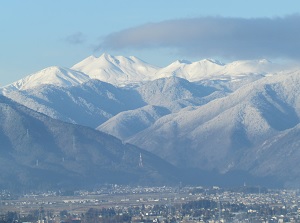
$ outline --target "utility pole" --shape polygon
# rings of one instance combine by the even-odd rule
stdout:
[[[219,197],[218,206],[218,212],[219,210],[218,218],[218,222],[220,223],[221,217],[221,202]]]

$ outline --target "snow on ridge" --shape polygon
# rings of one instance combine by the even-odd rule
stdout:
[[[243,147],[246,154],[248,148],[254,149],[257,148],[269,138],[289,129],[292,129],[299,124],[300,116],[299,90],[300,80],[299,71],[288,74],[280,74],[273,77],[266,77],[237,90],[226,97],[214,100],[193,110],[181,110],[159,119],[152,125],[148,128],[138,133],[126,141],[157,154],[163,158],[169,159],[168,161],[174,164],[179,164],[181,161],[178,154],[185,154],[190,164],[195,166],[199,165],[215,163],[221,171],[227,165],[227,161],[223,163],[224,157],[230,157],[234,160],[239,160],[240,156],[232,157],[232,154],[237,155],[236,151],[240,151]],[[211,159],[211,162],[205,162],[206,159]],[[204,156],[203,163],[199,161]],[[186,151],[190,151],[192,155],[186,153]],[[171,154],[175,154],[173,157],[169,158]],[[289,141],[292,139],[288,138],[285,140]]]
[[[105,53],[98,57],[91,56],[78,63],[74,65],[71,69],[77,70],[85,73],[92,78],[96,79],[116,85],[121,85],[138,82],[151,79],[151,74],[155,73],[159,68],[155,66],[149,64],[133,56],[128,57],[120,56],[113,56]]]
[[[66,87],[67,86],[74,86],[83,83],[91,79],[87,76],[87,75],[81,72],[72,70],[68,68],[64,68],[56,66],[52,66],[44,69],[28,76],[7,86],[4,86],[2,92],[5,93],[16,90],[25,90],[39,86],[47,84],[51,84],[53,85]]]
[[[192,82],[208,79],[230,80],[237,80],[250,75],[265,76],[277,71],[280,70],[278,66],[265,59],[257,60],[240,60],[225,64],[217,60],[211,59],[204,59],[199,61],[193,62],[185,60],[177,60],[165,67],[161,68],[151,65],[133,56],[128,57],[122,56],[113,56],[105,53],[98,57],[91,56],[74,65],[71,69],[77,70],[87,74],[92,78],[98,79],[115,85],[122,86],[131,84],[142,83],[146,81],[151,81],[162,78],[174,76],[186,79]]]
[[[156,106],[150,105],[145,106],[134,110],[130,110],[121,112],[115,116],[105,122],[96,128],[97,130],[102,131],[115,136],[120,139],[124,140],[128,138],[149,127],[155,123],[155,121],[164,116],[170,114],[169,110],[163,107]]]
[[[94,56],[90,56],[79,62],[70,68],[53,67],[49,67],[42,70],[4,87],[0,88],[2,92],[27,89],[44,84],[53,84],[57,86],[71,86],[82,83],[90,79],[95,79],[112,84],[116,86],[129,86],[140,85],[146,82],[174,76],[185,79],[192,82],[207,80],[238,81],[246,77],[257,76],[257,79],[281,71],[279,66],[265,59],[259,60],[242,60],[224,64],[219,61],[211,59],[204,59],[199,61],[193,62],[185,60],[178,60],[165,67],[161,68],[150,64],[136,57],[132,56],[127,57],[123,56],[113,56],[105,53],[98,57]]]
[[[155,75],[160,78],[166,77],[173,76],[184,78],[192,82],[207,79],[224,79],[229,80],[241,78],[244,76],[255,75],[262,75],[264,76],[272,72],[276,71],[276,65],[265,59],[259,60],[242,60],[236,61],[226,64],[224,64],[216,60],[208,59],[202,60],[190,63],[182,63],[179,61],[177,61],[164,68],[160,69]]]

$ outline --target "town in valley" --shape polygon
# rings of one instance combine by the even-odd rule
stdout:
[[[4,223],[8,222],[59,223],[128,222],[158,222],[171,223],[205,222],[209,223],[226,222],[300,222],[300,194],[299,190],[276,189],[269,189],[261,187],[245,186],[230,189],[221,188],[216,186],[212,187],[179,186],[173,187],[169,186],[153,187],[131,186],[126,186],[110,184],[102,186],[92,190],[32,192],[17,194],[5,190],[1,191],[0,222]]]

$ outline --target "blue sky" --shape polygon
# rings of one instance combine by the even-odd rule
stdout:
[[[164,66],[176,59],[187,59],[193,61],[209,57],[223,61],[228,60],[254,58],[263,56],[278,58],[299,59],[297,42],[300,35],[295,28],[299,21],[300,1],[288,1],[259,1],[255,0],[251,1],[230,0],[208,1],[197,0],[177,1],[112,0],[108,1],[51,0],[11,0],[1,2],[0,13],[0,25],[1,29],[0,42],[0,86],[8,84],[34,72],[53,65],[69,67],[92,54],[98,56],[104,52],[114,55],[136,56],[150,63],[160,66]],[[272,42],[268,41],[268,33],[272,33]],[[282,44],[278,44],[283,39],[287,41]],[[252,33],[245,38],[244,33]],[[285,32],[291,34],[281,36]],[[243,46],[243,41],[248,43]],[[183,36],[181,30],[185,30]],[[261,44],[270,45],[266,47]],[[231,30],[229,35],[227,30]]]

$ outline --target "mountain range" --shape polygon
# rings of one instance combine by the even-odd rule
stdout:
[[[42,190],[55,189],[65,189],[92,188],[96,185],[109,183],[112,184],[126,184],[153,185],[181,181],[180,176],[176,175],[176,168],[162,159],[146,151],[131,145],[122,143],[121,141],[114,137],[91,128],[59,121],[37,112],[10,100],[4,96],[0,96],[0,129],[1,151],[0,159],[1,161],[0,188],[5,189],[22,190],[20,191],[38,189]]]
[[[267,60],[252,60],[236,61],[226,64],[210,59],[193,62],[179,60],[163,68],[151,65],[135,57],[115,56],[104,54],[97,58],[93,56],[87,58],[70,68],[51,67],[28,76],[1,89],[1,93],[12,100],[34,111],[44,114],[51,119],[72,123],[67,125],[89,130],[86,136],[91,140],[95,134],[102,134],[102,138],[116,137],[123,141],[118,146],[128,143],[148,151],[171,168],[180,168],[180,171],[194,171],[199,174],[208,173],[220,176],[229,176],[237,182],[241,179],[261,179],[251,182],[263,186],[267,181],[290,187],[298,185],[300,180],[299,155],[298,151],[299,143],[300,97],[300,69],[285,69]],[[177,178],[168,173],[169,178]],[[42,139],[35,137],[34,142]],[[90,163],[97,166],[97,161]]]

